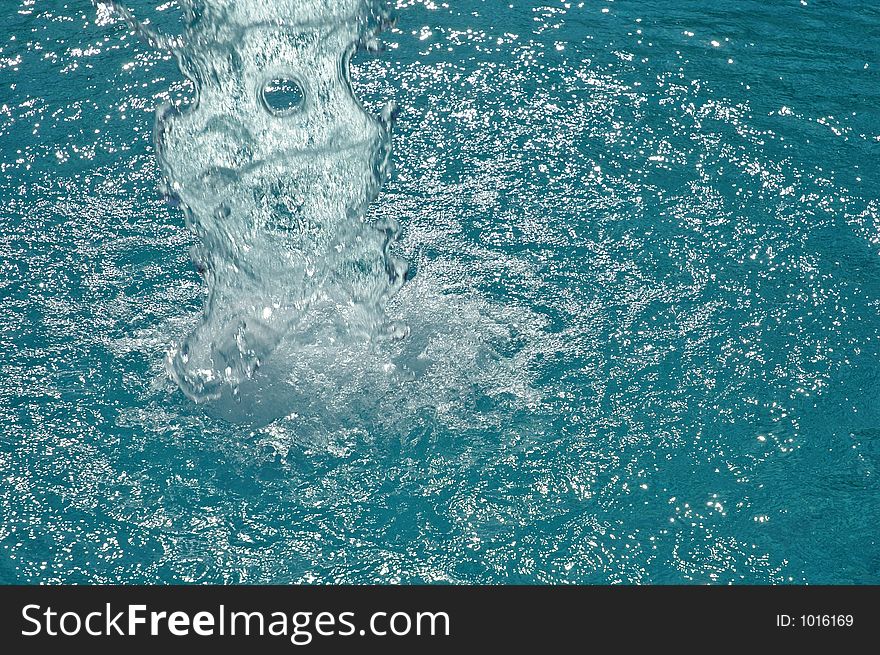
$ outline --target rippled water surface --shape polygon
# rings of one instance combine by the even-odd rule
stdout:
[[[361,102],[328,122],[260,132],[232,100],[194,103],[194,87],[172,57],[87,0],[8,0],[0,13],[0,330],[0,583],[90,582],[880,583],[880,352],[880,9],[867,0],[634,0],[567,2],[397,0],[397,26],[382,32],[385,52],[354,56],[350,83]],[[168,374],[176,352],[206,319],[203,307],[211,283],[224,285],[218,324],[264,318],[270,336],[258,367],[219,367],[220,358],[257,352],[241,327],[219,329],[199,342],[227,389],[219,407]],[[216,119],[161,161],[154,146],[155,110],[166,105]],[[217,283],[219,237],[186,228],[185,209],[202,214],[242,249],[227,283]],[[129,0],[133,15],[167,36],[184,30],[177,2]],[[380,152],[391,100],[400,105],[391,140],[394,172],[375,198],[368,157]],[[209,191],[198,199],[169,189],[168,158],[194,168],[177,180]],[[255,42],[263,52],[289,38],[268,31]],[[301,143],[307,159],[295,159],[291,144],[305,133],[324,135]],[[255,2],[267,12],[292,0]]]

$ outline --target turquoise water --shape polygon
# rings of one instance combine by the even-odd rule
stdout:
[[[389,257],[408,264],[407,281],[380,309],[404,329],[391,340],[294,341],[277,350],[225,407],[193,402],[169,376],[168,358],[199,323],[207,284],[189,259],[198,236],[186,228],[179,200],[166,198],[153,141],[154,113],[160,105],[192,103],[193,89],[170,54],[157,49],[84,0],[12,0],[3,3],[0,58],[0,581],[7,583],[109,582],[828,583],[880,583],[880,380],[877,364],[880,336],[880,8],[862,0],[737,0],[526,2],[398,0],[396,28],[384,31],[385,52],[354,57],[351,84],[371,114],[393,99],[401,105],[392,138],[394,173],[368,208],[367,225],[400,223]],[[175,2],[129,1],[133,14],[170,34],[182,29]],[[333,201],[341,189],[314,186],[308,192]],[[278,275],[257,270],[263,293]]]

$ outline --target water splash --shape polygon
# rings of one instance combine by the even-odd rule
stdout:
[[[102,2],[155,47],[171,50],[196,90],[194,102],[183,110],[168,106],[158,111],[155,144],[169,199],[184,210],[188,225],[200,239],[191,256],[208,285],[202,319],[167,357],[167,372],[188,397],[207,406],[211,414],[256,427],[273,423],[294,441],[329,443],[340,430],[379,425],[406,434],[416,417],[430,416],[446,424],[456,423],[475,406],[496,406],[495,399],[511,395],[530,404],[535,399],[526,374],[530,348],[510,349],[525,325],[540,333],[542,320],[528,311],[495,305],[484,297],[445,295],[451,273],[442,261],[420,263],[419,280],[398,294],[411,276],[408,264],[391,251],[400,231],[396,219],[366,220],[367,209],[390,172],[390,144],[396,106],[389,102],[378,116],[369,115],[354,95],[349,76],[350,57],[359,49],[379,50],[378,34],[392,22],[384,0],[180,0],[187,29],[179,36],[158,33],[120,5]]]
[[[237,396],[285,341],[304,348],[402,337],[406,329],[387,320],[382,306],[406,280],[407,265],[388,251],[400,228],[394,220],[369,225],[363,216],[389,172],[390,135],[395,109],[390,103],[377,118],[367,113],[354,95],[349,78],[349,60],[358,48],[376,48],[376,36],[391,18],[382,3],[365,0],[278,0],[254,2],[235,0],[182,0],[187,29],[180,38],[156,34],[119,4],[112,7],[155,46],[171,49],[196,90],[195,102],[183,112],[168,106],[158,113],[155,142],[157,156],[166,178],[168,196],[184,208],[188,224],[201,240],[192,255],[208,286],[202,322],[169,356],[168,371],[185,394],[199,403]],[[273,96],[282,86],[288,90],[281,107]]]

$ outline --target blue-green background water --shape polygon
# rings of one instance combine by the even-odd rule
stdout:
[[[879,583],[880,500],[880,202],[880,8],[863,0],[633,0],[568,2],[398,1],[398,29],[386,33],[387,52],[354,61],[354,87],[371,110],[394,97],[402,107],[394,138],[395,175],[373,206],[373,217],[395,216],[404,227],[399,249],[414,265],[422,292],[510,317],[501,354],[517,364],[490,392],[450,326],[449,375],[438,374],[435,395],[416,384],[410,393],[341,412],[307,435],[283,422],[260,428],[232,425],[206,415],[165,378],[163,354],[190,327],[202,304],[202,281],[188,260],[194,238],[157,191],[159,176],[152,149],[153,112],[160,104],[192,97],[170,56],[154,51],[82,0],[8,0],[0,10],[0,356],[0,583],[100,582]],[[139,0],[128,5],[170,29],[176,22],[174,3]],[[414,323],[455,324],[456,317],[431,315],[429,303]]]

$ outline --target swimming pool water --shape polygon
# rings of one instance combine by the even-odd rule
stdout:
[[[376,114],[390,98],[401,105],[392,140],[394,173],[370,207],[369,220],[400,222],[395,254],[410,263],[410,278],[387,309],[411,331],[398,347],[411,358],[409,377],[387,378],[374,361],[332,352],[286,354],[300,386],[280,420],[229,422],[189,400],[167,376],[165,356],[199,321],[205,284],[189,260],[196,237],[185,228],[182,210],[163,199],[153,143],[154,113],[161,104],[191,102],[193,91],[170,55],[156,50],[85,0],[9,0],[0,11],[5,23],[0,49],[0,583],[300,582],[613,583],[880,583],[880,368],[880,7],[862,0],[511,1],[397,0],[397,27],[384,33],[386,52],[355,57],[351,80],[366,108]],[[180,30],[175,2],[131,0],[127,6],[165,31]]]

